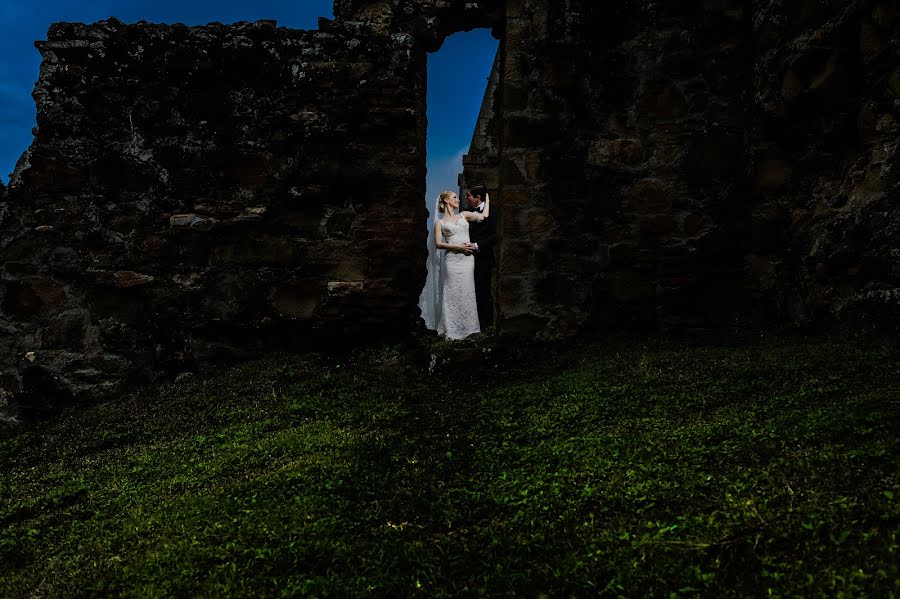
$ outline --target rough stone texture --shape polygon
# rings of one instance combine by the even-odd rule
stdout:
[[[654,3],[631,1],[608,4],[586,0],[561,3],[526,0],[508,3],[500,144],[503,212],[500,221],[499,317],[505,332],[515,334],[564,335],[588,328],[672,330],[731,327],[743,310],[742,259],[735,234],[748,202],[745,172],[752,80],[748,6],[735,2]]]
[[[501,186],[499,163],[500,107],[500,88],[502,76],[502,66],[504,59],[504,47],[500,45],[489,78],[476,126],[467,154],[463,156],[464,171],[460,178],[460,197],[464,197],[463,188],[481,184],[496,192]]]
[[[900,116],[900,4],[896,0],[821,2],[807,0],[786,4],[768,1],[755,3],[754,28],[756,47],[754,70],[755,90],[751,169],[754,197],[754,220],[744,246],[751,251],[746,258],[754,293],[760,297],[761,321],[785,320],[819,326],[837,325],[850,330],[867,330],[900,338],[900,159],[897,120]]]
[[[466,178],[488,183],[498,210],[500,237],[495,303],[502,335],[549,338],[589,331],[729,332],[795,324],[899,333],[900,271],[897,154],[900,84],[897,0],[696,0],[677,2],[566,0],[336,0],[334,22],[322,19],[320,31],[291,31],[267,22],[191,27],[105,22],[54,25],[40,47],[44,60],[37,89],[38,125],[35,142],[20,161],[0,204],[0,406],[11,402],[35,406],[111,393],[131,380],[192,370],[276,348],[402,335],[417,325],[417,296],[424,278],[425,56],[456,31],[488,26],[504,41],[466,166]]]
[[[463,172],[459,177],[459,196],[465,202],[465,190],[476,185],[484,185],[492,195],[492,211],[495,219],[499,221],[502,203],[500,189],[502,188],[500,168],[501,94],[501,85],[505,52],[505,45],[501,42],[494,61],[473,135],[468,151],[463,157]],[[500,298],[498,271],[494,268],[490,281],[492,299],[494,304],[493,313],[497,313],[497,303]],[[498,261],[496,254],[492,263],[496,265]],[[495,246],[494,253],[499,253]],[[463,204],[464,209],[469,207]]]
[[[1,211],[3,273],[0,301],[6,399],[22,389],[24,368],[43,368],[77,399],[106,393],[135,377],[195,370],[225,359],[248,357],[272,347],[304,347],[340,336],[382,335],[408,331],[416,317],[409,308],[417,299],[426,259],[422,234],[424,178],[424,53],[414,53],[409,35],[377,36],[361,26],[325,24],[323,31],[291,31],[266,22],[198,27],[123,24],[113,19],[92,25],[56,24],[38,46],[44,57],[37,89],[38,124],[35,142],[17,166]],[[403,211],[389,210],[389,202],[402,202]]]
[[[504,23],[505,1],[499,0],[334,0],[334,14],[338,20],[362,22],[384,35],[403,33],[413,36],[420,50],[431,52],[439,49],[445,38],[452,34],[477,28],[491,28],[498,37],[502,34]]]
[[[502,208],[497,304],[502,333],[554,336],[590,329],[640,329],[669,332],[729,332],[793,324],[873,330],[897,337],[900,310],[896,152],[900,81],[897,1],[836,0],[792,3],[739,0],[673,3],[520,0],[508,3],[500,92],[501,132],[481,134],[487,143],[467,156],[466,179],[490,178],[479,165],[498,160]]]

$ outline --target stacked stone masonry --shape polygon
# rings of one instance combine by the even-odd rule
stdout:
[[[586,0],[336,0],[334,22],[323,18],[317,31],[286,30],[269,21],[193,27],[144,23],[55,24],[38,47],[44,58],[34,96],[39,117],[34,140],[0,195],[0,405],[12,410],[110,395],[135,382],[206,368],[275,349],[296,350],[402,336],[418,327],[417,297],[425,276],[426,55],[455,32],[487,26],[503,41],[463,178],[488,182],[499,214],[500,240],[495,295],[498,331],[504,336],[542,339],[608,331],[741,332],[796,324],[842,330],[900,333],[900,223],[897,144],[900,107],[900,7],[897,0],[695,0],[677,3],[628,0],[612,4]]]

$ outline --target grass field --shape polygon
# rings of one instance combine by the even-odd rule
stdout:
[[[351,596],[464,595],[576,597],[709,596],[887,597],[900,595],[900,363],[883,348],[805,340],[776,340],[743,347],[692,347],[659,341],[617,341],[545,349],[484,351],[482,360],[454,359],[455,350],[441,345],[431,373],[399,348],[369,349],[349,357],[280,356],[230,369],[213,378],[147,389],[103,405],[90,406],[45,422],[0,432],[0,596]]]

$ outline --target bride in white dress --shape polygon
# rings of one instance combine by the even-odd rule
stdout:
[[[438,199],[432,234],[429,239],[429,250],[428,279],[419,304],[427,326],[450,339],[463,339],[480,331],[475,292],[474,277],[475,252],[477,245],[470,242],[469,233],[469,221],[483,220],[489,216],[489,197],[485,197],[485,206],[482,213],[463,211],[457,213],[460,204],[457,194],[451,191],[444,191]]]

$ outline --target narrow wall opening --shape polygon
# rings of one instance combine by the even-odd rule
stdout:
[[[484,107],[500,44],[487,29],[477,29],[448,37],[438,51],[428,55],[427,74],[427,169],[425,204],[429,214],[425,224],[429,240],[433,240],[436,220],[440,229],[445,214],[438,209],[439,199],[444,192],[452,192],[459,204],[454,212],[470,211],[476,207],[470,190],[485,187],[488,194],[497,190],[489,186],[495,181],[482,180],[479,175],[463,177],[464,162],[483,134]],[[491,222],[479,223],[466,233],[471,241],[481,238],[480,248],[471,258],[478,266],[476,283],[478,294],[479,330],[492,326],[491,272],[494,243],[490,238],[496,227],[496,218]],[[447,250],[438,250],[429,254],[427,280],[420,299],[420,305],[427,328],[443,332],[440,323],[443,279],[440,271]],[[444,241],[452,241],[441,235]]]

